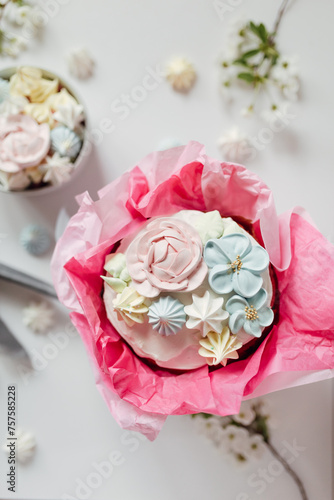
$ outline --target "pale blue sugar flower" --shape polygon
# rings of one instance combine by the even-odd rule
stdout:
[[[247,298],[252,297],[261,289],[263,281],[261,273],[266,270],[269,264],[269,256],[265,249],[258,245],[253,245],[247,236],[239,233],[230,234],[219,239],[213,239],[208,241],[204,250],[204,259],[209,268],[212,268],[209,273],[209,283],[213,291],[221,295],[229,293],[234,290],[237,294]]]
[[[273,310],[266,306],[267,298],[267,292],[262,287],[259,292],[254,297],[247,299],[237,295],[232,296],[226,303],[226,310],[230,313],[229,324],[230,329],[233,334],[238,333],[243,328],[247,334],[260,338],[262,331],[262,327],[266,327],[270,325],[274,318]]]

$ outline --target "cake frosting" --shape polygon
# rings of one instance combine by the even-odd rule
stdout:
[[[270,307],[273,291],[269,270],[269,259],[266,250],[242,227],[231,218],[224,218],[216,211],[205,213],[193,210],[183,210],[171,216],[153,218],[143,224],[139,231],[122,240],[116,252],[106,256],[104,283],[104,301],[108,319],[119,333],[139,356],[153,361],[162,368],[182,370],[189,370],[208,365],[226,365],[229,359],[238,359],[238,350],[253,339],[260,337],[264,329],[273,322],[273,313]]]

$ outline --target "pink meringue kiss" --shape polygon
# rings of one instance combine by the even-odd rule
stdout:
[[[40,163],[47,154],[50,148],[50,130],[47,124],[39,125],[33,118],[20,114],[4,117],[0,117],[0,170],[10,173],[16,173],[23,169],[36,166]]]
[[[164,217],[153,220],[142,230],[130,245],[127,254],[127,267],[135,288],[141,295],[151,298],[157,296],[163,291],[173,292],[182,291],[192,291],[201,285],[207,273],[207,267],[202,258],[202,242],[197,232],[188,224],[182,221]]]

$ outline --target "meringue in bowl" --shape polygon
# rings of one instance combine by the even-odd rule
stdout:
[[[8,68],[0,71],[0,191],[8,193],[23,193],[29,195],[45,194],[58,189],[78,175],[87,152],[87,119],[85,110],[81,100],[68,84],[56,75],[46,70],[34,67],[22,67],[18,68]]]

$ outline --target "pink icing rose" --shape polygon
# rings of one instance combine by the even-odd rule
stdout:
[[[207,267],[202,257],[202,243],[200,237],[193,227],[183,221],[170,218],[157,218],[148,224],[130,244],[127,251],[127,267],[135,288],[142,295],[150,298],[155,297],[164,291],[172,292],[185,291],[191,291],[201,285],[207,273]]]
[[[15,173],[25,168],[32,167],[38,165],[48,153],[50,146],[50,130],[47,124],[39,125],[34,119],[29,116],[18,114],[5,117],[0,117],[0,170],[11,173]]]

